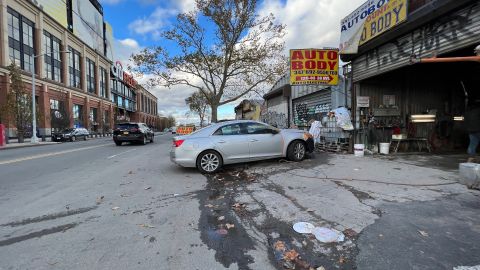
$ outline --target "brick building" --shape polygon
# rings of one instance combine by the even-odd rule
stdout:
[[[91,131],[100,133],[109,132],[117,121],[141,121],[153,124],[157,122],[157,98],[137,84],[131,75],[124,73],[118,60],[114,65],[113,32],[109,24],[103,20],[103,9],[97,0],[74,1],[70,0],[38,0],[34,1],[18,0],[0,0],[0,106],[4,105],[9,87],[8,66],[14,61],[21,69],[25,88],[32,92],[32,69],[36,75],[36,94],[35,98],[40,117],[36,123],[40,136],[48,136],[62,127],[61,120],[68,119],[69,127],[84,127]],[[7,127],[8,137],[16,137],[16,127],[11,123],[4,123]]]

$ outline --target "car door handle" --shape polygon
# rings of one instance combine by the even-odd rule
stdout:
[[[227,141],[221,140],[219,140],[218,143],[225,143]]]
[[[257,142],[259,140],[255,139],[251,139],[250,142]]]

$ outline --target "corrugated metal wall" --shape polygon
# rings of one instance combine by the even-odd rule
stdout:
[[[478,34],[480,31],[480,5],[479,1],[475,1],[472,5],[445,16],[431,23],[425,25],[408,34],[372,50],[356,58],[352,63],[354,83],[367,78],[409,65],[412,56],[424,58],[451,52],[458,49],[480,43],[480,38]]]
[[[331,102],[331,94],[332,90],[329,88],[322,91],[319,91],[309,95],[303,96],[299,98],[292,100],[293,114],[293,119],[296,126],[302,127],[307,126],[308,122],[313,119],[317,120],[321,120],[322,117],[332,109]]]

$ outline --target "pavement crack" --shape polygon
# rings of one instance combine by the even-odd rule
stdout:
[[[32,218],[28,218],[20,221],[15,221],[3,224],[0,225],[0,226],[4,227],[8,226],[13,227],[35,223],[51,220],[53,220],[64,217],[85,213],[98,208],[98,206],[93,206],[89,207],[74,209],[60,212],[41,216]]]

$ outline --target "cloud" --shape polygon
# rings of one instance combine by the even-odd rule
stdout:
[[[172,0],[167,2],[164,6],[160,6],[155,9],[150,15],[139,18],[129,24],[128,27],[130,30],[137,34],[144,35],[150,35],[155,41],[159,38],[161,31],[163,27],[169,24],[169,20],[180,13],[187,12],[193,10],[195,6],[195,0],[186,0],[174,1]],[[142,3],[150,3],[155,2],[155,0],[143,0]]]
[[[128,65],[132,65],[132,62],[129,60],[131,55],[139,52],[142,48],[136,40],[129,38],[128,38],[121,40],[115,39],[114,44],[114,51],[115,57],[114,62],[117,61],[123,62],[122,63],[125,68]]]
[[[355,9],[365,2],[365,0],[288,0],[285,2],[281,0],[266,0],[260,8],[259,14],[263,16],[273,13],[276,18],[277,23],[285,24],[287,33],[285,39],[287,54],[289,49],[311,48],[332,47],[338,47],[340,38],[340,21]]]

